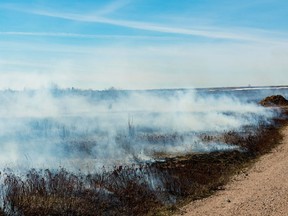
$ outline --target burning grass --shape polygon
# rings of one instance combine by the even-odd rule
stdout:
[[[7,170],[1,174],[2,187],[1,192],[2,205],[0,214],[7,215],[160,215],[169,214],[177,209],[176,206],[192,200],[203,198],[222,188],[233,174],[237,173],[260,155],[270,151],[273,147],[279,143],[282,137],[278,129],[286,120],[287,110],[283,110],[283,117],[276,118],[273,125],[262,125],[257,128],[248,128],[243,132],[230,131],[220,135],[202,134],[201,138],[203,142],[216,142],[230,143],[241,148],[224,152],[217,151],[204,154],[193,154],[169,157],[169,155],[158,153],[158,159],[153,162],[128,166],[116,166],[112,169],[106,170],[104,166],[101,171],[91,174],[73,173],[64,169],[52,170],[40,170],[32,169],[25,174],[16,174]],[[139,138],[155,141],[162,143],[182,139],[177,134],[169,135],[145,136]]]

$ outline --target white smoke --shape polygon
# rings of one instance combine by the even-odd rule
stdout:
[[[197,133],[221,133],[232,130],[241,130],[246,126],[257,126],[260,121],[268,121],[273,117],[273,113],[255,104],[242,102],[238,99],[225,96],[217,97],[198,95],[196,91],[151,92],[147,91],[119,91],[113,90],[101,92],[95,92],[52,89],[48,90],[26,91],[16,92],[4,91],[0,93],[0,165],[4,167],[11,166],[51,168],[62,166],[67,168],[86,169],[92,170],[96,167],[106,165],[112,165],[116,163],[133,163],[145,160],[152,160],[154,152],[163,152],[176,154],[180,153],[203,152],[234,149],[236,147],[221,143],[204,143],[197,137]]]

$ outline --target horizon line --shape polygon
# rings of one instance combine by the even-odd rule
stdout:
[[[135,89],[125,89],[121,88],[111,87],[104,89],[85,88],[87,89],[70,86],[72,87],[64,87],[54,86],[50,87],[34,88],[28,88],[24,87],[23,89],[14,89],[8,88],[4,89],[0,89],[0,92],[8,91],[17,92],[33,91],[46,90],[54,90],[67,91],[71,90],[76,91],[154,91],[183,90],[206,90],[210,89],[214,90],[227,89],[227,90],[240,89],[240,88],[244,90],[247,89],[255,89],[259,88],[263,89],[284,88],[288,88],[288,84],[283,84],[279,85],[256,85],[236,86],[226,86],[218,87],[220,86],[208,87],[194,87],[196,88],[190,87],[169,88],[165,88]]]

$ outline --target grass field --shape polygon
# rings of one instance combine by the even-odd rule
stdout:
[[[228,142],[241,147],[237,150],[225,151],[218,151],[207,153],[175,156],[160,154],[159,159],[153,162],[126,166],[116,166],[112,169],[106,170],[104,166],[100,173],[86,174],[79,172],[71,172],[64,169],[52,170],[40,170],[32,169],[25,173],[19,174],[12,173],[7,170],[1,173],[2,189],[2,206],[1,211],[8,215],[126,215],[163,215],[170,214],[176,211],[178,206],[188,201],[208,196],[217,190],[221,190],[222,186],[229,181],[230,176],[240,171],[243,167],[247,166],[260,155],[264,154],[280,142],[281,138],[279,127],[284,124],[286,118],[284,112],[282,117],[274,120],[274,125],[263,125],[243,133],[239,133],[231,131],[216,137],[203,135],[203,140],[210,141],[216,139]]]

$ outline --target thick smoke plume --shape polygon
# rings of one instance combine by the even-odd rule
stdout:
[[[40,167],[55,168],[62,166],[68,169],[78,169],[91,171],[98,167],[120,164],[144,162],[155,159],[155,155],[161,153],[170,154],[227,150],[233,149],[237,147],[219,142],[203,142],[199,137],[203,134],[218,134],[227,131],[241,131],[246,127],[256,126],[260,123],[268,122],[274,114],[254,103],[242,102],[238,99],[224,95],[215,97],[194,91],[123,91],[111,90],[99,92],[91,91],[51,89],[47,90],[19,91],[1,91],[0,96],[0,148],[0,166],[5,167],[18,167],[23,168]]]

